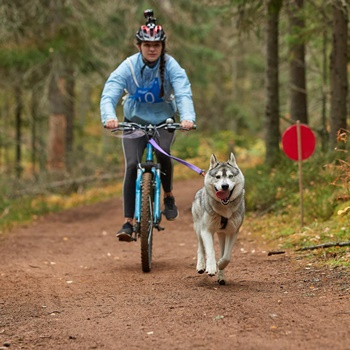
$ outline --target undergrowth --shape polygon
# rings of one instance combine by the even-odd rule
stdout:
[[[349,194],[350,164],[346,149],[342,147],[340,151],[324,154],[319,150],[309,159],[302,163],[302,186],[303,190],[300,194],[298,164],[286,158],[282,158],[278,166],[273,169],[260,165],[245,170],[246,186],[246,203],[249,214],[244,223],[246,229],[253,235],[263,240],[271,250],[291,250],[315,262],[332,266],[350,266],[350,246],[312,249],[319,245],[332,244],[350,241],[350,198]],[[301,252],[297,250],[302,248],[309,248]]]

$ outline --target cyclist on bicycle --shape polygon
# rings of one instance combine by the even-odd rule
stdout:
[[[118,119],[116,115],[116,107],[124,92],[123,102],[124,120],[146,125],[150,124],[157,125],[164,123],[169,117],[174,119],[177,111],[180,116],[180,123],[183,128],[192,129],[196,118],[193,104],[191,86],[185,71],[172,56],[165,53],[166,37],[162,26],[157,25],[152,10],[146,10],[144,14],[147,20],[145,25],[141,26],[136,34],[136,44],[139,52],[127,58],[110,75],[103,89],[100,105],[102,122],[106,128],[112,129],[118,127]],[[124,211],[125,222],[116,235],[122,241],[131,241],[131,235],[133,231],[133,222],[135,206],[135,193],[137,170],[137,165],[141,158],[147,142],[146,136],[139,138],[122,138],[125,163],[125,169],[123,189]],[[173,168],[171,159],[156,150],[157,161],[161,164],[161,178],[164,195],[164,208],[163,213],[167,220],[175,220],[178,216],[178,211],[172,189]],[[161,128],[155,139],[162,149],[169,154],[171,145],[174,140],[175,134]]]

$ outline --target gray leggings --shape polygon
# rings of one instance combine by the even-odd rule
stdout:
[[[123,149],[125,161],[125,171],[123,188],[124,210],[124,217],[130,218],[134,218],[137,168],[137,164],[142,160],[142,156],[147,143],[147,138],[145,136],[138,138],[123,138]],[[161,180],[164,193],[165,192],[171,192],[172,188],[173,168],[171,159],[165,155],[155,150],[157,160],[161,165]],[[158,135],[154,136],[155,141],[157,142],[164,151],[170,154],[170,148],[175,138],[175,132],[170,132],[160,128]]]

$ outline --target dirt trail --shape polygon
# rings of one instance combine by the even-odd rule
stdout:
[[[190,208],[194,193],[202,186],[202,178],[176,183],[177,203],[180,209],[180,218],[174,222],[163,222],[167,230],[155,233],[152,272],[147,274],[141,271],[139,242],[133,243],[118,242],[114,234],[121,224],[122,203],[120,198],[47,216],[30,226],[17,229],[0,242],[0,349],[235,349],[350,349],[350,272],[342,269],[318,269],[308,266],[289,255],[267,256],[263,246],[252,238],[243,226],[234,250],[233,260],[227,269],[227,285],[219,286],[214,278],[197,274],[195,269],[196,243]]]

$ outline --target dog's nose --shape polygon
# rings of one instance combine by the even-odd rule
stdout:
[[[229,185],[228,184],[223,184],[221,187],[223,188],[221,189],[225,191],[229,189]]]

